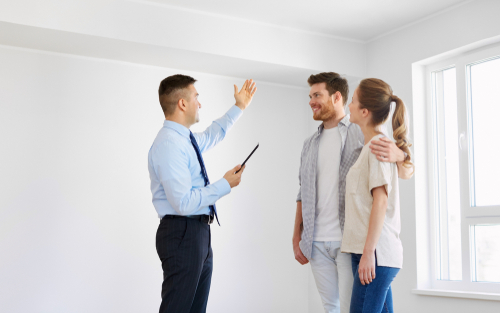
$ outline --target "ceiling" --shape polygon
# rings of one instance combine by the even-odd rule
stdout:
[[[220,0],[148,0],[147,1],[161,4],[216,15],[243,19],[306,31],[318,33],[357,41],[366,42],[392,31],[410,24],[447,9],[473,1],[471,0],[306,0],[256,0],[250,1]]]

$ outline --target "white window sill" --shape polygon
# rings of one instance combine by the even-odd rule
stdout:
[[[442,290],[430,289],[413,289],[412,292],[414,294],[432,296],[444,297],[463,298],[471,299],[486,300],[500,301],[500,294],[494,293],[467,292],[459,291]]]

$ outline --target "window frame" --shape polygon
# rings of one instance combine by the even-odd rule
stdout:
[[[472,250],[473,245],[471,232],[473,225],[500,224],[500,205],[475,207],[471,207],[472,187],[468,184],[471,180],[472,170],[469,165],[472,157],[472,137],[469,133],[472,121],[469,119],[471,111],[471,103],[468,78],[470,74],[469,66],[500,57],[500,42],[492,45],[469,51],[423,66],[425,97],[426,104],[425,111],[427,133],[425,137],[428,145],[428,151],[425,162],[426,166],[426,174],[428,202],[428,227],[430,231],[428,245],[426,253],[430,258],[428,275],[426,285],[427,289],[435,290],[489,294],[497,296],[494,300],[500,300],[500,283],[486,282],[476,282],[472,280],[475,272]],[[435,110],[433,98],[433,82],[432,73],[447,69],[452,67],[456,69],[458,130],[457,137],[458,142],[462,133],[466,137],[462,142],[463,147],[459,151],[460,199],[461,242],[462,254],[462,281],[450,281],[438,280],[439,269],[438,258],[438,223],[437,216],[438,212],[437,201],[438,193],[435,175],[435,154],[436,156],[434,114]]]

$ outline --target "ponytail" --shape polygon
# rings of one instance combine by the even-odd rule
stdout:
[[[395,108],[392,120],[393,136],[396,141],[396,146],[406,153],[403,165],[408,168],[415,168],[411,160],[411,152],[409,148],[412,146],[407,137],[408,132],[409,124],[404,103],[398,96],[392,95],[392,101],[396,102]]]
[[[407,154],[402,165],[408,168],[414,168],[411,158],[411,152],[409,148],[412,146],[408,138],[409,121],[408,120],[405,106],[402,100],[393,94],[392,88],[385,82],[379,79],[373,78],[368,78],[361,81],[358,87],[358,97],[361,107],[369,110],[372,114],[372,122],[374,126],[383,125],[389,116],[392,101],[396,103],[395,109],[392,120],[393,134],[397,147]]]

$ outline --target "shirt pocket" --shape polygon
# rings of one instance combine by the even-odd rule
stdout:
[[[356,194],[358,190],[359,183],[361,170],[356,168],[351,168],[348,173],[346,177],[346,194]]]

